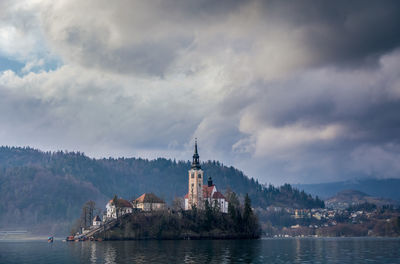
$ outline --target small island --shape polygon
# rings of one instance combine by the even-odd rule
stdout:
[[[92,235],[94,239],[109,240],[133,240],[156,239],[256,239],[260,237],[261,233],[257,219],[253,213],[250,204],[250,200],[247,195],[244,207],[239,207],[229,206],[229,213],[222,213],[216,207],[209,205],[206,201],[206,206],[204,210],[195,208],[191,210],[158,210],[148,211],[136,210],[132,213],[125,214],[109,222]]]
[[[116,196],[107,203],[105,212],[102,220],[97,214],[93,219],[92,223],[88,224],[87,218],[92,219],[95,206],[90,202],[85,204],[83,208],[84,221],[83,228],[81,221],[72,231],[72,236],[68,237],[67,241],[84,240],[114,240],[183,239],[257,239],[261,237],[261,227],[251,205],[251,201],[247,193],[242,204],[237,195],[231,191],[226,191],[228,198],[218,191],[210,176],[206,185],[203,184],[204,172],[201,168],[196,140],[192,164],[188,174],[188,192],[184,198],[176,198],[169,209],[163,200],[152,193],[145,193],[135,200],[129,201]]]

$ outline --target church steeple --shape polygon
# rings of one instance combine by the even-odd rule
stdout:
[[[199,160],[199,156],[197,148],[197,137],[195,140],[195,147],[194,151],[192,164],[191,167],[193,169],[201,169],[200,163]]]
[[[191,209],[194,205],[198,208],[203,208],[204,204],[203,203],[203,172],[201,169],[197,145],[197,137],[195,140],[195,144],[192,164],[191,165],[191,169],[188,171],[189,175],[188,195],[188,199],[187,208],[185,204],[185,208]]]

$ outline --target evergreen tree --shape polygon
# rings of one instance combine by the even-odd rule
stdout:
[[[229,189],[226,193],[226,197],[228,202],[228,213],[230,217],[235,225],[236,226],[238,225],[238,221],[237,216],[240,215],[240,210],[239,212],[240,207],[240,203],[238,198],[235,192],[234,192]]]
[[[212,226],[213,217],[214,213],[212,208],[211,207],[211,206],[207,199],[206,198],[204,205],[205,203],[205,217],[206,215],[205,224],[205,228],[206,230],[210,230]]]
[[[246,194],[244,202],[243,217],[243,225],[245,233],[249,234],[253,234],[257,232],[258,232],[259,227],[258,226],[258,221],[253,213],[253,211],[251,205],[251,201],[248,195],[249,194]]]
[[[245,223],[249,220],[253,213],[251,205],[251,201],[247,193],[246,194],[244,201],[244,206],[243,219]]]

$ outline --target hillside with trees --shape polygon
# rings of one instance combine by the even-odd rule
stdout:
[[[30,148],[8,147],[0,147],[0,223],[3,228],[16,228],[20,227],[37,232],[43,231],[50,232],[57,230],[68,231],[71,224],[81,213],[81,205],[90,200],[95,201],[98,209],[103,209],[106,201],[112,198],[115,194],[126,199],[136,198],[145,192],[153,192],[170,203],[177,197],[183,197],[187,190],[187,172],[190,167],[190,161],[178,161],[161,158],[150,160],[139,158],[121,158],[93,159],[79,152],[44,152]],[[201,164],[207,178],[211,176],[214,182],[223,193],[228,190],[233,190],[242,200],[247,192],[255,207],[265,208],[272,205],[299,208],[325,207],[323,201],[310,195],[293,188],[287,184],[280,187],[269,186],[265,187],[256,180],[249,178],[233,167],[227,167],[216,161],[207,161]]]

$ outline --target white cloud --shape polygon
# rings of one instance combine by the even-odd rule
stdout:
[[[345,128],[338,124],[332,124],[322,127],[312,127],[300,124],[295,124],[290,126],[278,127],[265,127],[256,130],[256,131],[250,139],[242,139],[234,145],[234,149],[243,149],[246,151],[251,151],[255,157],[270,157],[276,159],[286,159],[295,158],[295,156],[300,154],[301,150],[311,144],[315,144],[322,143],[326,141],[333,141],[341,137],[345,136]],[[243,117],[241,121],[240,131],[244,133],[249,132],[255,128],[252,124],[241,125],[247,121]],[[243,146],[243,144],[250,144],[250,146]]]
[[[209,115],[215,105],[213,84],[218,75],[214,75],[212,70],[202,75],[183,78],[174,76],[167,79],[131,77],[82,68],[77,66],[65,65],[54,71],[27,74],[21,77],[10,71],[5,71],[0,76],[0,92],[3,96],[1,112],[9,114],[2,116],[3,130],[8,131],[0,141],[5,145],[10,140],[18,145],[30,145],[47,148],[79,149],[96,156],[108,154],[117,155],[136,152],[140,149],[143,153],[168,147],[173,144],[175,148],[182,149],[192,136],[193,131],[204,116]],[[203,83],[202,91],[192,89],[192,83]],[[17,104],[25,104],[26,109],[12,110],[19,108]]]
[[[397,178],[399,174],[400,170],[400,147],[398,144],[388,143],[389,144],[376,145],[366,144],[358,146],[351,154],[353,165],[353,170],[361,171],[367,174],[367,175],[382,178]]]

